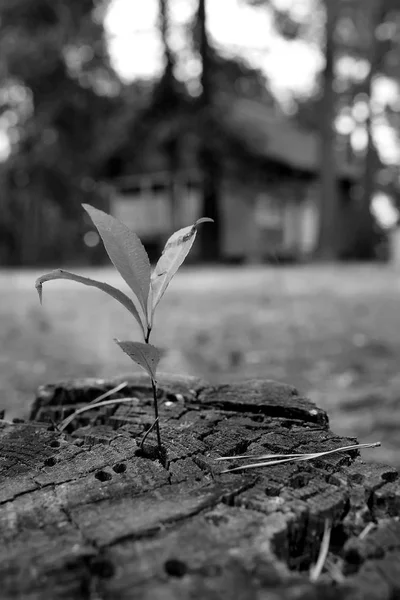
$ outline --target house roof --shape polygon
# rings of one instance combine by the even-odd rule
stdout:
[[[226,124],[248,147],[253,152],[267,159],[272,159],[297,170],[312,173],[318,173],[320,162],[320,144],[318,132],[301,128],[295,121],[274,107],[246,98],[237,98],[226,107],[227,98],[220,98],[221,106],[225,103],[224,118]],[[337,152],[337,167],[339,176],[346,178],[356,178],[359,174],[359,166],[346,162],[344,153]]]
[[[251,157],[256,157],[266,162],[271,161],[295,171],[309,175],[317,175],[320,168],[320,142],[318,132],[301,127],[294,118],[287,116],[276,106],[244,97],[220,93],[214,102],[217,110],[218,129],[222,139],[227,134],[227,140],[220,147],[220,152],[236,152],[239,148]],[[125,161],[130,172],[124,175],[144,175],[169,170],[169,163],[166,150],[166,142],[175,136],[183,135],[184,143],[184,151],[180,157],[180,170],[190,170],[197,167],[197,149],[199,133],[195,113],[189,111],[184,115],[181,111],[159,121],[141,145],[141,150],[133,162]],[[337,172],[341,179],[357,179],[360,175],[360,166],[346,161],[345,153],[337,150]],[[235,151],[232,141],[238,145]]]

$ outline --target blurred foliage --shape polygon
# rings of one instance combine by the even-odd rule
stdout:
[[[356,187],[357,198],[352,240],[349,249],[345,252],[355,258],[372,258],[375,253],[376,226],[370,211],[371,201],[374,194],[382,186],[392,193],[400,206],[399,194],[400,170],[398,164],[385,164],[385,158],[375,144],[373,129],[377,123],[387,123],[400,145],[400,106],[386,105],[379,110],[374,102],[375,86],[384,78],[394,79],[400,86],[400,6],[397,0],[310,0],[303,2],[294,0],[283,8],[272,0],[246,0],[252,6],[263,6],[271,12],[276,30],[288,41],[301,40],[317,46],[324,55],[324,65],[315,82],[314,94],[309,97],[294,97],[297,120],[305,127],[319,130],[321,138],[321,211],[319,243],[318,251],[321,256],[336,258],[338,254],[332,223],[337,222],[339,210],[339,196],[333,193],[335,174],[334,147],[338,142],[338,136],[334,130],[335,119],[342,117],[349,120],[361,104],[367,108],[365,119],[355,119],[355,127],[366,136],[365,149],[356,152],[352,146],[350,134],[341,138],[340,143],[345,146],[350,161],[359,165],[362,174]]]
[[[1,208],[0,233],[0,261],[5,264],[36,264],[42,262],[70,262],[86,256],[92,263],[104,257],[101,249],[87,249],[83,243],[83,235],[91,225],[83,220],[80,204],[85,201],[107,209],[109,189],[107,183],[117,177],[162,166],[173,172],[197,161],[210,183],[208,192],[204,191],[204,212],[218,220],[218,185],[222,157],[240,177],[246,178],[248,162],[254,159],[229,126],[226,116],[237,98],[248,98],[272,107],[277,104],[264,75],[241,58],[223,53],[208,40],[204,0],[199,0],[198,9],[187,31],[188,50],[203,66],[196,90],[175,77],[176,58],[168,41],[169,19],[168,0],[159,0],[159,28],[164,48],[164,72],[154,81],[135,81],[129,85],[121,83],[110,64],[103,21],[109,3],[105,0],[0,0],[0,120],[8,135],[11,152],[8,160],[0,164]],[[380,74],[400,81],[400,7],[397,0],[341,0],[333,41],[335,52],[331,82],[323,84],[323,71],[318,76],[311,96],[292,98],[296,121],[309,129],[323,131],[323,118],[328,133],[336,117],[348,115],[361,100],[370,98]],[[274,0],[245,0],[249,4],[266,6],[272,13],[276,30],[288,41],[301,39],[324,52],[326,45],[325,16],[331,0],[294,1],[283,11]],[[367,159],[361,154],[351,157],[365,167],[365,173],[376,174],[361,182],[366,199],[379,182],[391,185],[399,176],[398,165],[382,165],[370,134]],[[398,103],[385,106],[379,117],[395,130],[400,131],[400,112]],[[321,110],[321,93],[332,92],[334,113]],[[340,68],[345,62],[348,68],[344,75]],[[218,226],[206,232],[215,236]],[[346,143],[351,153],[349,138],[340,140]],[[152,165],[146,158],[151,153]],[[203,247],[210,247],[211,239]]]
[[[101,12],[105,8],[92,0],[76,0],[66,3],[61,0],[0,0],[0,15],[2,34],[0,43],[1,95],[3,114],[10,122],[9,134],[12,145],[10,158],[2,167],[2,211],[6,216],[1,225],[6,230],[8,242],[3,250],[7,255],[2,257],[5,262],[30,264],[51,257],[55,260],[72,259],[82,252],[81,234],[86,225],[81,221],[80,203],[104,196],[104,192],[96,183],[101,162],[112,149],[110,139],[114,116],[121,109],[120,84],[110,67],[104,41]]]
[[[94,0],[73,0],[67,4],[62,0],[0,0],[2,34],[0,45],[0,114],[7,125],[12,154],[0,167],[0,178],[2,187],[0,260],[5,264],[36,264],[42,262],[74,261],[86,254],[92,262],[104,253],[83,247],[83,233],[90,227],[83,219],[80,206],[83,201],[106,207],[108,187],[103,182],[145,167],[142,160],[149,148],[157,163],[157,152],[171,157],[169,168],[176,169],[182,155],[180,140],[189,134],[194,141],[193,152],[197,152],[200,137],[219,153],[227,152],[230,145],[221,141],[218,112],[212,104],[190,94],[185,86],[174,77],[174,56],[167,44],[168,15],[166,0],[160,0],[160,27],[165,47],[165,69],[160,79],[152,82],[136,81],[129,85],[122,84],[110,66],[103,25],[107,3]],[[210,84],[215,92],[241,93],[245,89],[253,95],[265,95],[265,82],[260,72],[247,67],[243,61],[223,58],[210,48]],[[198,36],[198,20],[196,16],[190,32],[193,53],[201,53]]]
[[[201,61],[202,69],[195,93],[191,93],[188,85],[177,80],[175,76],[176,57],[168,42],[169,21],[166,0],[159,0],[160,14],[160,27],[164,50],[164,70],[161,77],[155,83],[148,103],[132,115],[120,144],[108,164],[107,172],[109,177],[115,177],[150,171],[169,171],[172,175],[180,170],[197,168],[201,173],[203,185],[203,200],[201,213],[214,219],[214,226],[199,233],[203,260],[216,261],[220,255],[221,233],[219,206],[222,163],[234,163],[235,171],[246,177],[248,153],[237,139],[223,117],[228,107],[233,105],[236,98],[246,97],[273,104],[274,100],[268,89],[268,83],[261,71],[250,66],[241,58],[222,56],[208,40],[204,2],[199,2],[198,9],[188,27],[188,43],[191,53]],[[171,186],[170,193],[173,206],[174,186]]]

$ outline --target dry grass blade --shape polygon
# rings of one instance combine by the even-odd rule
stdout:
[[[317,561],[310,571],[310,581],[314,582],[318,579],[321,574],[323,568],[328,554],[329,549],[332,526],[331,520],[327,519],[326,518],[325,523],[324,532]]]
[[[95,404],[103,400],[104,400],[113,394],[118,392],[125,388],[128,384],[128,382],[126,381],[119,384],[115,387],[108,391],[104,393],[90,402],[88,405]]]
[[[228,473],[236,471],[255,468],[275,465],[293,461],[311,460],[317,458],[338,452],[377,447],[381,445],[379,441],[374,443],[357,444],[320,452],[312,453],[295,454],[281,455],[283,454],[273,455],[275,460],[270,460],[272,454],[264,455],[257,455],[251,458],[254,460],[263,460],[267,459],[266,462],[257,462],[236,467],[222,471],[221,473]],[[243,457],[239,456],[237,457],[223,457],[222,460],[230,459],[235,460],[241,459]],[[275,459],[278,455],[279,459]]]
[[[61,432],[74,420],[76,416],[86,411],[95,407],[106,405],[102,401],[125,388],[129,384],[126,381],[119,384],[115,387],[96,398],[83,407],[79,409],[62,421],[59,427],[59,431]],[[108,402],[109,404],[124,401],[128,399],[121,399]]]
[[[110,400],[106,400],[95,404],[89,404],[79,409],[69,417],[65,419],[59,429],[60,433],[70,424],[75,417],[82,413],[93,409],[115,404],[131,402],[137,398],[133,397],[131,398],[126,398]]]
[[[299,453],[295,454],[296,453],[290,454],[277,454],[255,455],[243,455],[237,456],[219,457],[214,460],[220,461],[235,460],[244,460],[242,459],[257,460],[277,459],[284,458],[295,458],[301,456]]]

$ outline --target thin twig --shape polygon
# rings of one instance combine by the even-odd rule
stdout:
[[[331,520],[327,519],[325,521],[324,532],[320,548],[318,559],[316,563],[310,571],[310,581],[314,582],[318,579],[321,574],[323,568],[328,554],[329,549],[332,526]]]
[[[143,449],[145,441],[149,435],[156,425],[159,419],[159,417],[157,417],[150,427],[146,432],[142,440],[140,446],[140,448],[143,452]]]
[[[284,458],[280,458],[276,460],[267,460],[267,462],[252,463],[224,470],[220,473],[228,473],[236,471],[280,464],[292,461],[295,462],[305,460],[310,460],[338,452],[342,452],[352,450],[377,447],[381,445],[379,441],[374,443],[364,444],[359,444],[342,447],[335,449],[314,453],[293,454],[289,454]],[[272,455],[260,455],[252,457],[252,460],[260,460],[266,457],[270,458]],[[232,456],[233,457],[224,457],[215,460],[227,460],[225,459],[234,460],[241,459],[241,456],[236,457]],[[274,455],[277,456],[284,456],[286,455]]]
[[[158,449],[161,454],[162,449],[162,445],[161,440],[159,424],[158,404],[157,395],[157,389],[155,380],[152,377],[151,380],[153,393],[154,409],[155,417],[155,421],[154,421],[156,428],[157,439]]]

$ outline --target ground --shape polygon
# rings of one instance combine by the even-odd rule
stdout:
[[[360,441],[382,441],[383,447],[365,454],[368,458],[400,467],[400,352],[400,274],[394,267],[382,265],[349,266],[247,267],[188,268],[181,270],[171,284],[159,307],[152,342],[165,350],[160,370],[202,376],[212,382],[259,376],[292,383],[329,413],[332,429],[345,436],[357,436]],[[35,278],[45,271],[0,271],[0,407],[6,408],[8,417],[25,416],[37,387],[43,383],[72,377],[91,376],[101,377],[129,371],[136,368],[114,343],[113,338],[139,340],[140,332],[132,318],[118,303],[97,290],[67,281],[48,282],[44,287],[44,303],[41,309],[34,287]],[[76,268],[75,272],[109,282],[126,290],[126,286],[111,269],[91,270]]]

